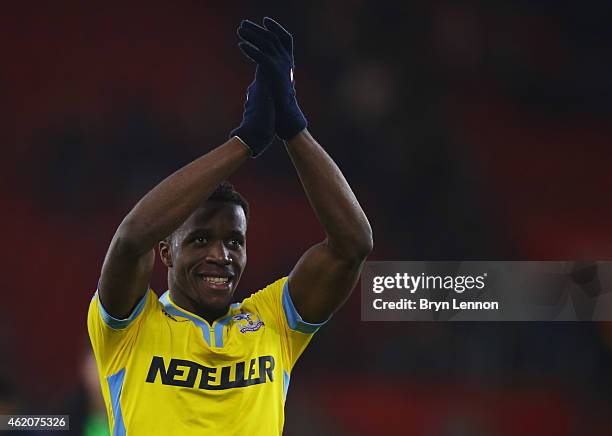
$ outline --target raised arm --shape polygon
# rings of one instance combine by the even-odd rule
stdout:
[[[371,229],[366,217],[344,177],[331,158],[306,130],[306,120],[296,100],[293,76],[293,38],[281,25],[266,17],[263,21],[263,27],[248,21],[242,22],[238,32],[243,41],[241,47],[244,53],[258,64],[273,94],[276,111],[276,131],[278,136],[286,142],[286,146],[312,207],[325,230],[327,237],[324,241],[310,248],[301,258],[291,273],[289,279],[289,289],[294,305],[304,320],[313,323],[323,322],[345,302],[354,287],[364,261],[373,246]]]
[[[189,216],[214,190],[218,184],[229,176],[245,161],[249,154],[247,149],[238,138],[234,137],[224,144],[182,168],[164,180],[143,197],[122,221],[112,240],[103,264],[99,286],[99,291],[102,304],[109,314],[120,319],[127,317],[148,287],[154,263],[154,247],[183,223]]]
[[[227,142],[175,172],[146,194],[128,214],[118,228],[111,242],[103,264],[98,289],[102,305],[111,316],[122,319],[129,315],[148,288],[154,263],[156,244],[177,229],[206,198],[250,156],[256,157],[271,143],[274,133],[274,107],[267,88],[256,73],[256,78],[248,89],[243,120],[240,126],[232,132]]]
[[[319,221],[323,226],[327,237],[324,241],[311,247],[299,260],[289,277],[289,288],[294,305],[305,321],[315,323],[324,321],[345,302],[355,286],[364,261],[373,247],[372,231],[365,215],[346,180],[338,167],[321,146],[304,130],[286,143],[287,150],[297,171],[307,196]]]

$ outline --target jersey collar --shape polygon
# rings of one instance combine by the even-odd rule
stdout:
[[[177,305],[172,299],[170,295],[170,290],[168,290],[158,299],[162,304],[167,312],[173,315],[179,316],[193,320],[196,319],[204,323],[211,328],[217,323],[222,321],[229,317],[233,314],[232,309],[236,307],[238,304],[233,304],[229,306],[227,312],[213,321],[212,325],[205,319],[196,314],[189,311]]]
[[[195,325],[201,329],[205,341],[209,347],[223,347],[223,329],[231,320],[235,310],[240,306],[240,303],[231,304],[225,315],[215,320],[211,326],[205,319],[180,307],[173,302],[170,296],[170,291],[166,291],[159,299],[166,312],[171,315],[185,318],[191,320]],[[211,339],[214,339],[214,346],[212,343]]]

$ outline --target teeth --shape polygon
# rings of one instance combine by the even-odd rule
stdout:
[[[213,284],[225,284],[227,283],[229,279],[226,277],[213,277],[208,276],[204,277],[205,282],[206,281]]]

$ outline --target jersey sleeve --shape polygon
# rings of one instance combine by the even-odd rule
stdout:
[[[99,298],[99,291],[95,292],[89,306],[87,324],[89,336],[102,378],[115,373],[126,366],[129,357],[141,326],[153,311],[157,302],[156,294],[150,288],[143,296],[130,315],[124,319],[116,319],[107,313]]]
[[[272,319],[280,334],[283,351],[285,358],[288,371],[291,371],[296,362],[312,338],[314,334],[325,322],[318,324],[314,324],[304,321],[296,309],[290,295],[288,285],[288,278],[284,277],[269,285],[251,296],[259,311],[268,319]]]

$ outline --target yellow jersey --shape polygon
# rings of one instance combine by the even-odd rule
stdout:
[[[206,320],[177,306],[167,292],[159,298],[150,288],[128,318],[121,320],[113,318],[105,311],[96,292],[90,304],[87,325],[97,363],[112,436],[159,435],[281,435],[284,422],[284,406],[292,368],[320,325],[304,322],[291,301],[286,276],[231,307],[225,315],[209,325]]]

